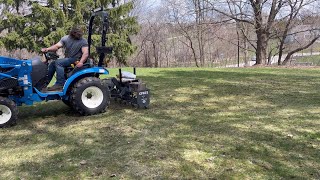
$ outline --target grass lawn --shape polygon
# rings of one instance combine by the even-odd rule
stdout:
[[[309,62],[316,66],[320,66],[320,55],[315,55],[313,56],[309,56],[299,57],[295,60],[298,62]]]
[[[138,69],[138,73],[142,79],[146,81],[152,93],[151,108],[146,110],[134,108],[113,102],[106,113],[89,117],[81,117],[73,112],[61,102],[51,102],[38,104],[32,107],[21,107],[18,125],[8,129],[0,129],[0,179],[150,179],[315,179],[320,179],[320,69],[313,68],[303,69],[275,68],[209,69]],[[112,70],[111,74],[115,76],[117,70]]]

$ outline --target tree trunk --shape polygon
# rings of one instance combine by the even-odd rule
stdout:
[[[279,49],[278,63],[278,65],[281,65],[281,61],[283,53],[283,48],[284,50],[283,46],[284,48],[284,41],[281,41]]]
[[[149,67],[149,62],[148,64],[149,60],[149,54],[147,50],[144,50],[144,61],[145,67]]]
[[[193,0],[194,5],[195,9],[196,21],[196,27],[198,43],[199,50],[199,54],[200,66],[204,67],[204,60],[205,62],[204,53],[203,36],[203,32],[202,23],[204,19],[203,18],[203,9],[202,9],[200,0]]]
[[[256,58],[256,62],[255,66],[256,65],[264,64],[266,62],[267,54],[268,38],[266,33],[261,32],[257,32],[257,43]]]
[[[245,66],[250,66],[250,64],[248,60],[248,47],[249,49],[247,39],[246,37],[248,37],[248,29],[245,23],[241,23],[239,24],[241,29],[240,28],[241,32],[241,36],[240,36],[242,40],[243,50],[243,58]]]
[[[273,50],[269,51],[268,56],[267,60],[268,58],[268,61],[267,65],[271,65],[272,63],[272,52],[274,51],[271,51]]]
[[[196,66],[197,67],[199,67],[196,54],[195,49],[194,49],[192,41],[190,39],[190,48],[191,48],[194,59]]]
[[[152,43],[154,55],[155,61],[155,65],[154,63],[155,68],[157,68],[159,64],[159,59],[157,50],[156,45],[154,42]]]
[[[62,8],[64,13],[66,17],[67,19],[68,17],[68,13],[69,15],[68,10],[68,1],[67,0],[63,0],[62,3],[63,7]]]

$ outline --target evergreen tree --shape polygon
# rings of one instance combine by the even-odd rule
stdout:
[[[109,60],[114,58],[120,63],[125,64],[128,57],[133,54],[136,48],[130,41],[130,36],[136,34],[140,28],[135,17],[130,17],[129,14],[133,7],[133,2],[121,3],[116,0],[48,0],[45,5],[35,1],[21,0],[0,0],[0,4],[3,5],[2,21],[0,23],[0,31],[6,30],[6,35],[0,38],[0,44],[9,50],[12,50],[25,48],[31,51],[39,52],[41,48],[49,46],[59,41],[61,37],[68,33],[72,26],[76,25],[81,26],[85,29],[87,27],[93,8],[102,7],[108,11],[110,15],[110,25],[107,45],[115,47],[112,55],[108,56]],[[100,41],[99,35],[101,32],[100,23],[97,19],[95,27],[95,35],[93,37],[93,45],[99,46]],[[24,9],[30,9],[28,14],[21,15],[21,9],[22,5]],[[95,55],[94,47],[91,52]]]

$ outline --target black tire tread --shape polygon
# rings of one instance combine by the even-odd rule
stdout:
[[[72,106],[70,102],[70,100],[66,100],[62,99],[62,102],[69,107],[71,107]]]
[[[76,100],[79,93],[81,94],[80,90],[79,89],[87,84],[92,82],[99,83],[103,86],[103,85],[99,78],[93,77],[87,77],[80,80],[76,83],[75,84],[71,91],[70,97],[70,101],[71,105],[74,110],[82,115],[87,116],[96,114],[103,113],[106,111],[106,108],[104,108],[96,112],[90,112],[86,111],[78,105],[80,104],[76,102],[78,101]],[[109,97],[105,97],[107,98],[107,108],[110,103],[110,99]],[[110,95],[110,93],[107,94]]]
[[[16,123],[18,115],[18,109],[14,101],[13,101],[9,99],[4,97],[0,97],[0,103],[1,105],[5,105],[9,107],[11,110],[12,116],[10,120],[6,123],[1,125],[0,123],[0,128],[4,128],[14,126],[12,125],[16,125]]]

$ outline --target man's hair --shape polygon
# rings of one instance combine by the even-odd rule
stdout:
[[[82,28],[78,26],[74,26],[71,30],[69,34],[72,38],[78,40],[82,38],[83,34]]]

